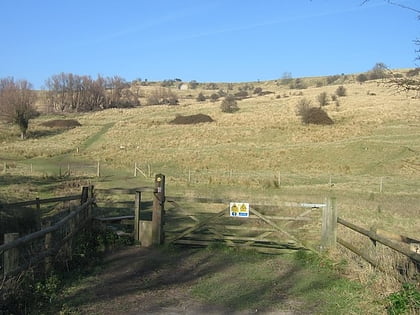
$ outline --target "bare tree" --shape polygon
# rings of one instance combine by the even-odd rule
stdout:
[[[404,92],[412,91],[416,91],[419,98],[420,94],[420,79],[407,76],[403,77],[399,75],[394,73],[389,69],[387,69],[389,76],[385,81],[386,84],[397,89],[399,91],[406,91]],[[417,18],[420,22],[420,9],[414,7],[409,5],[404,4],[403,1],[383,0],[391,5],[414,12],[417,16]],[[420,49],[415,49],[415,52],[417,55],[415,59],[420,61]],[[420,39],[416,38],[418,39],[413,40],[414,44],[418,47],[420,46]],[[365,0],[360,4],[363,5],[371,0]]]
[[[36,100],[36,95],[32,89],[32,85],[26,80],[20,80],[16,81],[11,77],[0,79],[0,118],[9,123],[13,123],[19,126],[21,133],[21,138],[24,139],[29,125],[29,120],[35,116],[37,112],[34,107],[34,104]]]

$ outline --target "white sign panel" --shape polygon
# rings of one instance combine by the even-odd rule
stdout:
[[[231,202],[230,205],[230,216],[233,217],[249,217],[249,203],[235,202]]]

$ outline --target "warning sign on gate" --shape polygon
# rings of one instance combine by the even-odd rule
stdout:
[[[249,203],[233,202],[231,202],[230,205],[230,216],[233,217],[249,217]]]

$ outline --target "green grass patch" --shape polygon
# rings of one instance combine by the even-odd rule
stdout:
[[[229,250],[229,254],[223,257],[227,266],[223,271],[208,275],[193,287],[192,294],[209,303],[220,305],[236,310],[246,310],[250,309],[259,311],[290,310],[323,314],[357,314],[362,312],[361,303],[365,297],[366,291],[360,284],[350,281],[340,276],[332,267],[332,263],[315,255],[310,255],[299,253],[295,256],[267,256],[255,253],[251,255],[246,252]],[[216,251],[213,255],[221,255]]]

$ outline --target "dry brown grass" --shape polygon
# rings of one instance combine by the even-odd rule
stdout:
[[[338,107],[332,102],[324,108],[335,123],[329,126],[302,125],[295,113],[296,104],[304,97],[315,101],[320,93],[334,94],[338,85],[308,88],[299,92],[269,81],[252,84],[275,93],[245,99],[238,102],[240,110],[232,115],[220,112],[220,101],[197,102],[196,97],[201,91],[206,95],[216,92],[199,89],[175,92],[181,97],[179,106],[149,106],[130,109],[115,109],[74,116],[83,126],[65,132],[21,141],[10,136],[13,132],[4,126],[0,126],[9,136],[0,137],[1,145],[0,158],[17,160],[35,157],[56,157],[66,153],[63,159],[101,161],[111,168],[121,168],[131,173],[134,163],[151,166],[153,171],[166,173],[171,191],[186,194],[213,194],[257,199],[309,201],[321,202],[327,194],[337,195],[340,216],[367,228],[374,226],[420,239],[420,99],[404,94],[399,94],[378,82],[356,83],[344,83],[348,95],[340,98]],[[353,259],[352,255],[340,249],[339,255],[348,258],[357,277],[380,288],[387,277],[373,278],[369,265]],[[188,125],[175,125],[168,123],[177,115],[194,115],[198,113],[209,115],[216,121],[210,124]],[[41,117],[31,121],[30,130],[42,130],[41,123],[49,117]],[[155,87],[141,87],[140,94],[144,100]],[[106,124],[114,124],[105,134],[98,134]],[[382,176],[384,183],[384,192],[379,195],[379,180]],[[100,136],[85,149],[84,143],[96,135]],[[350,232],[342,230],[343,238],[355,239]],[[355,240],[364,249],[370,241]],[[242,175],[232,178],[227,175],[230,170]],[[277,174],[281,174],[281,186],[276,188]],[[390,279],[385,291],[394,287],[394,281]],[[188,182],[188,171],[193,173],[193,183]],[[314,85],[320,78],[309,79]],[[328,185],[330,175],[334,186]],[[76,155],[76,147],[82,148]]]

